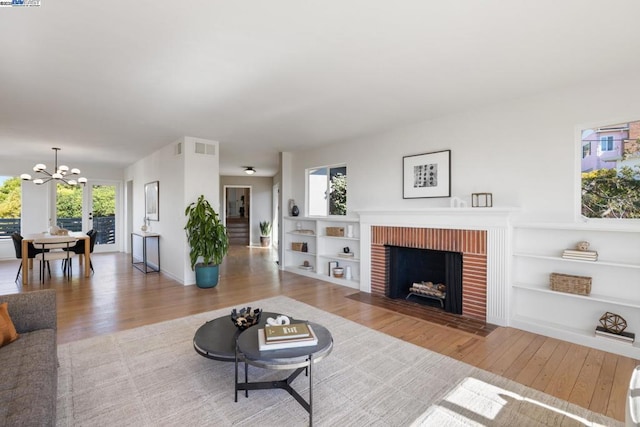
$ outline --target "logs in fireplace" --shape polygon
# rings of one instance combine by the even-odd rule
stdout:
[[[401,298],[413,300],[421,304],[439,306],[449,313],[462,314],[462,254],[457,252],[443,251],[387,245],[385,249],[387,263],[385,292],[388,297],[396,299]]]

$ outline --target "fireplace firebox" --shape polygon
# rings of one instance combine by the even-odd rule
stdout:
[[[385,291],[387,297],[395,299],[409,299],[422,304],[442,307],[445,311],[456,314],[462,314],[462,253],[456,252],[406,247],[401,246],[385,245],[386,259],[388,263]]]

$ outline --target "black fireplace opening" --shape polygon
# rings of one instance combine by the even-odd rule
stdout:
[[[427,249],[385,245],[387,263],[386,296],[395,299],[405,299],[422,304],[441,308],[448,312],[462,315],[462,253]]]

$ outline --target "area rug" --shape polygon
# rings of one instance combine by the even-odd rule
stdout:
[[[334,338],[334,352],[314,366],[314,424],[320,426],[621,426],[622,423],[450,358],[389,336],[348,320],[286,297],[275,297],[242,305],[290,315],[298,319],[307,319],[328,327]],[[205,321],[230,314],[230,307],[58,346],[60,366],[57,417],[57,426],[173,426],[196,425],[227,426],[236,425],[289,426],[308,425],[308,413],[284,390],[252,390],[247,398],[239,394],[238,403],[234,402],[234,364],[207,359],[194,352],[192,341],[195,332]],[[250,381],[282,379],[286,372],[249,367]],[[293,387],[308,399],[308,380],[303,374],[293,382]]]

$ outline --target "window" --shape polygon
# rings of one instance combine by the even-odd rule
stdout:
[[[582,148],[582,157],[583,159],[591,155],[591,144],[590,142],[588,143],[583,145]]]
[[[347,197],[347,169],[346,165],[339,165],[337,166],[331,166],[314,168],[307,170],[307,189],[308,211],[310,216],[346,215],[347,211],[346,207]]]
[[[586,129],[581,130],[581,204],[580,209],[583,216],[589,218],[624,219],[640,219],[640,120]],[[597,155],[586,155],[586,147],[594,143],[598,146]]]
[[[613,145],[614,137],[612,136],[601,136],[600,139],[600,151],[613,151],[614,149],[614,143]]]
[[[0,176],[0,239],[6,239],[10,238],[13,232],[20,232],[21,228],[20,220],[21,216],[21,179],[17,177]]]

